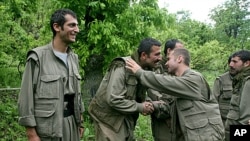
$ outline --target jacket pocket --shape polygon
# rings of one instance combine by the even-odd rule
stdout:
[[[130,75],[126,80],[126,85],[127,89],[126,98],[132,100],[130,99],[134,99],[136,90],[137,83],[138,83],[135,76]]]
[[[224,139],[224,129],[221,118],[219,117],[217,118],[201,119],[195,122],[185,122],[185,124],[187,131],[187,135],[188,141],[220,141]]]
[[[213,141],[220,141],[224,140],[225,136],[225,132],[223,123],[221,117],[216,117],[212,118],[209,118],[209,124],[213,129],[211,133],[211,137],[213,138]]]
[[[55,112],[54,110],[52,111],[36,110],[35,110],[36,126],[36,130],[39,136],[44,137],[49,137],[53,136],[53,117],[55,116],[53,116]]]
[[[60,90],[61,86],[60,88],[60,75],[45,75],[41,76],[41,82],[38,95],[39,98],[59,98]]]
[[[110,128],[116,132],[118,132],[121,126],[122,122],[124,122],[124,116],[122,116],[119,112],[111,110],[109,106],[105,106],[97,103],[96,99],[94,98],[91,102],[88,110],[91,116],[92,116],[99,121],[109,126],[109,128]]]
[[[221,99],[230,100],[231,99],[232,93],[232,86],[230,87],[224,87],[223,89],[223,93],[221,97],[223,98]]]
[[[203,119],[199,120],[195,122],[194,121],[190,122],[185,122],[185,124],[187,132],[187,140],[190,141],[205,141],[203,140],[202,139],[202,138],[206,138],[209,139],[209,135],[206,132],[206,127],[208,124],[208,120],[206,119]],[[206,137],[201,137],[204,136]]]
[[[240,100],[240,96],[235,94],[234,94],[231,99],[230,104],[233,106],[239,107]]]

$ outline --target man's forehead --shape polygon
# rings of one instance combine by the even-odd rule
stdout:
[[[240,57],[236,56],[234,57],[232,57],[231,60],[233,60],[237,61],[241,60]]]
[[[65,21],[68,22],[73,23],[77,23],[78,25],[77,19],[71,15],[70,14],[66,14],[65,17]]]

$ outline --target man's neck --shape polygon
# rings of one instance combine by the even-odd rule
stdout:
[[[190,69],[188,66],[184,65],[180,67],[179,68],[176,72],[175,75],[178,76],[178,77],[183,75],[186,70]]]
[[[63,42],[62,41],[60,38],[57,38],[55,37],[52,42],[53,42],[53,49],[59,52],[66,53],[67,52],[68,44],[67,44]]]

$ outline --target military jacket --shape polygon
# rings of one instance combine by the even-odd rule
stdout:
[[[239,125],[247,125],[250,118],[250,101],[249,103],[250,96],[249,91],[250,93],[250,67],[243,69],[242,72],[236,75],[233,80],[233,92],[230,104],[230,109],[228,115],[227,114],[228,123],[226,123],[226,127],[227,127],[236,123]]]
[[[80,115],[84,110],[83,104],[81,99],[80,88],[80,80],[81,78],[79,73],[78,58],[76,54],[74,54],[68,47],[68,59],[67,57],[68,66],[66,66],[64,62],[56,56],[53,51],[52,43],[41,47],[33,49],[28,52],[26,65],[25,70],[23,75],[22,84],[19,96],[18,102],[19,120],[19,124],[24,126],[31,127],[35,127],[38,135],[42,137],[62,137],[63,131],[63,124],[64,94],[74,94],[74,116],[76,120],[78,125],[80,126]]]
[[[169,95],[165,94],[162,94],[159,92],[149,88],[147,91],[147,100],[150,101],[161,101],[165,103],[153,103],[154,105],[154,111],[152,115],[154,118],[158,119],[162,119],[164,120],[170,117],[170,104],[174,103],[173,102],[173,97]],[[163,67],[162,64],[158,64],[156,68],[154,68],[154,72],[158,74],[159,74],[170,75],[165,72]]]
[[[213,92],[218,102],[221,114],[223,121],[224,123],[227,115],[229,110],[231,97],[232,97],[232,76],[228,73],[230,72],[227,72],[223,74],[216,78],[213,88]]]
[[[158,91],[166,93],[170,95],[176,96],[176,104],[177,114],[179,119],[180,127],[186,141],[198,141],[219,140],[223,140],[225,135],[224,132],[224,128],[221,117],[218,104],[214,96],[210,91],[210,89],[206,81],[200,73],[194,71],[189,69],[185,71],[183,75],[180,77],[166,75],[156,74],[153,72],[148,71],[144,71],[140,69],[136,72],[136,76],[140,79],[142,84]]]
[[[125,68],[125,59],[131,57],[125,57],[121,58],[117,58],[113,60],[99,87],[96,93],[89,106],[88,110],[91,116],[95,120],[104,124],[108,127],[116,132],[118,132],[124,120],[129,120],[135,127],[135,123],[138,117],[139,112],[143,112],[143,106],[141,102],[145,97],[145,92],[137,79],[134,74],[133,74]]]

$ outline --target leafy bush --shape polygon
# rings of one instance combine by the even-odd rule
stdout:
[[[18,122],[17,103],[17,91],[10,91],[0,91],[0,97],[1,95],[0,104],[0,140],[3,141],[22,141],[27,140],[26,137],[25,132],[25,128],[19,125]]]
[[[13,87],[18,87],[16,88],[20,87],[21,80],[21,76],[20,76],[16,67],[10,67],[6,68],[0,68],[0,81],[1,79],[0,84],[0,88]]]

